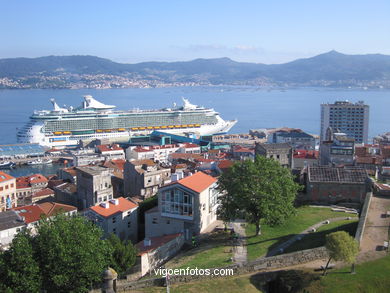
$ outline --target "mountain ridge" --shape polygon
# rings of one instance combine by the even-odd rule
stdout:
[[[226,57],[206,59],[200,58],[188,61],[163,62],[153,61],[134,63],[119,63],[108,59],[90,55],[48,56],[33,58],[20,57],[0,59],[0,88],[62,88],[95,87],[99,84],[104,87],[139,87],[141,82],[144,86],[185,85],[248,85],[271,86],[374,86],[390,88],[390,56],[381,54],[348,55],[333,50],[328,52],[311,57],[298,59],[282,64],[270,64],[243,62],[239,62]]]

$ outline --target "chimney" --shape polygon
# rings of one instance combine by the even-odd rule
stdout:
[[[151,239],[149,238],[145,238],[144,241],[144,246],[146,247],[151,246]]]
[[[177,171],[178,177],[179,180],[183,178],[184,178],[184,172],[183,171],[179,171],[178,173]]]
[[[118,205],[119,204],[119,200],[117,199],[111,199],[110,202],[111,203],[114,205]]]
[[[171,181],[174,182],[179,180],[180,179],[178,174],[177,173],[173,173],[172,175],[171,173]]]
[[[110,208],[109,207],[109,203],[107,202],[104,202],[100,203],[100,206],[106,209]]]

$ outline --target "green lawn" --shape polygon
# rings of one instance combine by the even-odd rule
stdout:
[[[325,236],[330,233],[338,231],[344,231],[348,232],[352,236],[354,236],[357,228],[358,220],[347,220],[332,222],[330,224],[319,227],[315,233],[311,233],[307,235],[301,240],[294,243],[290,246],[286,248],[284,253],[286,253],[318,247],[325,245]]]
[[[255,232],[255,225],[249,224],[246,229],[248,260],[252,260],[265,255],[268,251],[284,242],[294,235],[299,233],[311,226],[321,221],[331,218],[349,216],[347,213],[334,212],[329,208],[320,208],[305,206],[297,208],[297,214],[289,219],[287,222],[279,226],[271,227],[265,224],[261,225],[262,234],[258,236],[254,236]]]
[[[350,266],[333,271],[329,271],[328,275],[313,283],[307,288],[307,291],[313,293],[342,293],[346,292],[371,293],[379,293],[390,292],[390,280],[389,276],[390,268],[390,257],[389,255],[385,257],[374,261],[364,263],[356,266],[356,274],[350,274]]]
[[[230,234],[222,231],[220,231],[211,235],[208,239],[201,242],[199,247],[189,250],[168,262],[166,266],[170,268],[184,268],[188,267],[195,268],[209,268],[225,266],[231,264],[232,250],[231,242],[230,238]]]
[[[254,277],[248,276],[243,276],[241,277],[217,278],[210,280],[204,280],[192,283],[186,283],[174,285],[170,287],[170,293],[185,293],[189,292],[198,293],[208,292],[213,293],[241,292],[254,293],[259,293],[263,292],[260,290],[261,286],[260,282]],[[154,293],[161,292],[161,293],[166,292],[166,287],[154,287],[152,288],[146,288],[141,291],[146,292]]]

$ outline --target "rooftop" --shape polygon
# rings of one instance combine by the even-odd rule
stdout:
[[[284,149],[289,149],[291,148],[290,144],[286,143],[261,143],[256,145],[260,146],[266,150]]]
[[[3,182],[10,180],[15,179],[15,178],[8,174],[4,172],[0,171],[0,183]]]
[[[88,174],[92,176],[101,175],[102,173],[107,171],[107,168],[106,168],[99,166],[83,166],[81,167],[77,167],[76,169]]]
[[[77,211],[77,208],[73,206],[59,203],[53,202],[46,202],[38,205],[40,206],[40,207],[48,217],[54,216],[63,213],[65,213],[73,211]]]
[[[0,157],[5,157],[21,155],[27,155],[31,156],[38,155],[43,155],[45,152],[45,148],[38,144],[31,144],[27,143],[25,144],[18,144],[0,145]]]
[[[44,176],[41,174],[32,174],[34,175],[20,177],[16,178],[16,188],[26,188],[30,187],[35,184],[48,183],[49,180]]]
[[[180,233],[175,233],[177,234],[172,234],[149,238],[151,242],[151,246],[145,246],[144,240],[136,244],[136,247],[138,251],[138,255],[141,255],[154,250],[178,237],[182,234]]]
[[[118,144],[114,144],[110,145],[106,144],[104,145],[98,145],[97,148],[100,153],[114,151],[124,151],[123,148],[121,148]]]
[[[42,215],[45,215],[45,212],[41,209],[39,205],[27,205],[29,206],[25,206],[14,208],[13,210],[15,211],[21,216],[25,218],[25,223],[28,224],[38,221],[41,219]]]
[[[112,201],[111,201],[105,203],[109,205],[107,209],[101,205],[97,205],[89,208],[89,209],[100,215],[107,218],[115,214],[120,212],[124,212],[135,208],[139,206],[135,203],[122,197],[118,197],[120,198],[114,199],[118,201],[118,204],[113,204]]]
[[[198,172],[192,175],[171,183],[168,185],[179,184],[194,191],[198,193],[200,193],[206,189],[214,183],[217,182],[217,179],[202,172]]]
[[[325,166],[317,167],[312,167],[308,166],[308,177],[310,182],[322,182],[345,183],[355,183],[362,184],[366,183],[368,177],[367,173],[363,168],[355,167],[329,167]]]
[[[25,226],[22,218],[14,211],[11,210],[9,211],[0,212],[0,231],[1,231],[17,227]]]

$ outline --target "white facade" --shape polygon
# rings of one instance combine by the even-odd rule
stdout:
[[[85,215],[103,229],[105,238],[109,237],[110,234],[115,234],[122,240],[130,240],[133,242],[137,242],[138,224],[138,205],[122,197],[99,204],[101,205],[93,207],[85,211]]]
[[[357,143],[368,143],[369,110],[369,106],[365,105],[363,101],[360,101],[356,103],[352,103],[347,101],[337,101],[333,104],[321,104],[321,127],[320,140],[322,141],[326,140],[326,132],[329,126],[334,130],[338,128],[341,132],[346,133],[349,137],[354,138]]]

